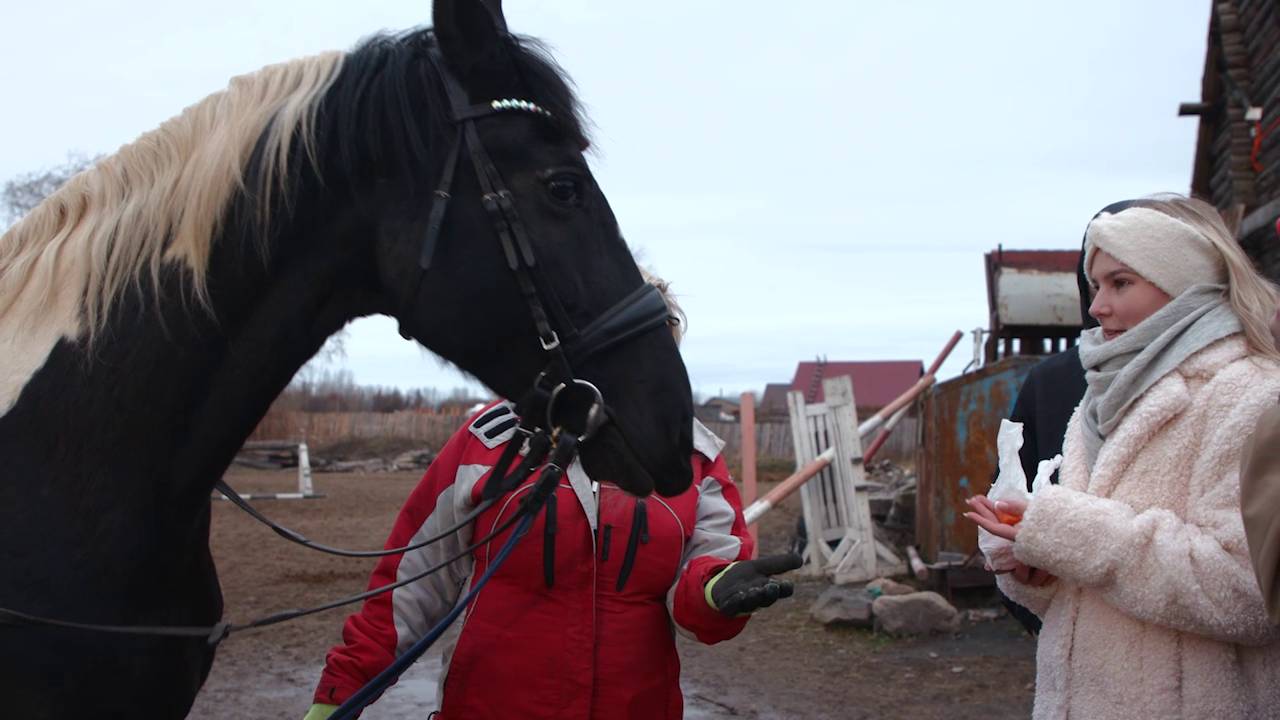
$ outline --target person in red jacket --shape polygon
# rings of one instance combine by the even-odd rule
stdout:
[[[787,555],[751,560],[753,545],[742,515],[741,501],[721,454],[723,443],[695,419],[692,487],[678,496],[635,498],[604,478],[589,478],[575,460],[524,538],[466,610],[455,647],[445,653],[439,720],[501,718],[677,719],[684,714],[674,631],[709,644],[732,638],[742,630],[752,612],[792,593],[791,583],[770,576],[800,566],[799,556]],[[412,584],[370,599],[344,623],[343,643],[331,649],[306,720],[322,720],[420,638],[459,601],[508,538],[504,532],[444,570]],[[448,441],[402,509],[385,547],[402,547],[441,532],[476,508],[490,470],[515,434],[518,421],[513,404],[503,400],[483,409]],[[382,558],[370,579],[370,589],[396,582],[446,560],[507,521],[536,480],[536,474],[450,538],[411,552]]]

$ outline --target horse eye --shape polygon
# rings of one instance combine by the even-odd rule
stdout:
[[[583,199],[580,180],[576,177],[566,174],[558,174],[546,179],[546,188],[551,197],[557,202],[568,205],[581,206]]]

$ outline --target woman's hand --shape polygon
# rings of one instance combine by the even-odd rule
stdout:
[[[1006,522],[1000,516],[1015,516],[1019,518],[1025,513],[1028,503],[1024,501],[1012,500],[994,502],[984,496],[975,496],[966,500],[966,504],[971,508],[973,512],[965,513],[964,517],[974,522],[994,535],[1012,541],[1016,541],[1018,529],[1017,525]]]
[[[1017,525],[1006,523],[1001,516],[1021,518],[1025,513],[1028,505],[1026,501],[1011,500],[994,502],[984,496],[974,496],[965,501],[973,510],[964,516],[995,535],[1015,543],[1019,529]],[[1009,572],[1019,582],[1034,587],[1040,587],[1053,583],[1058,578],[1047,571],[1018,562]]]

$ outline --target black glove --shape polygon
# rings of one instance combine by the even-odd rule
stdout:
[[[734,616],[748,614],[758,609],[770,606],[779,599],[791,596],[795,589],[790,581],[774,579],[770,576],[799,568],[804,561],[795,552],[733,563],[710,580],[706,587],[706,599],[711,606],[725,615]]]

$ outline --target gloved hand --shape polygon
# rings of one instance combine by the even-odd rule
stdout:
[[[337,710],[339,706],[335,705],[317,703],[312,705],[302,720],[326,720]]]
[[[794,589],[790,581],[774,579],[770,576],[798,568],[803,564],[802,558],[794,552],[732,563],[710,580],[705,586],[705,598],[711,607],[726,615],[733,616],[748,614],[758,609],[770,606],[779,599],[792,596]]]

